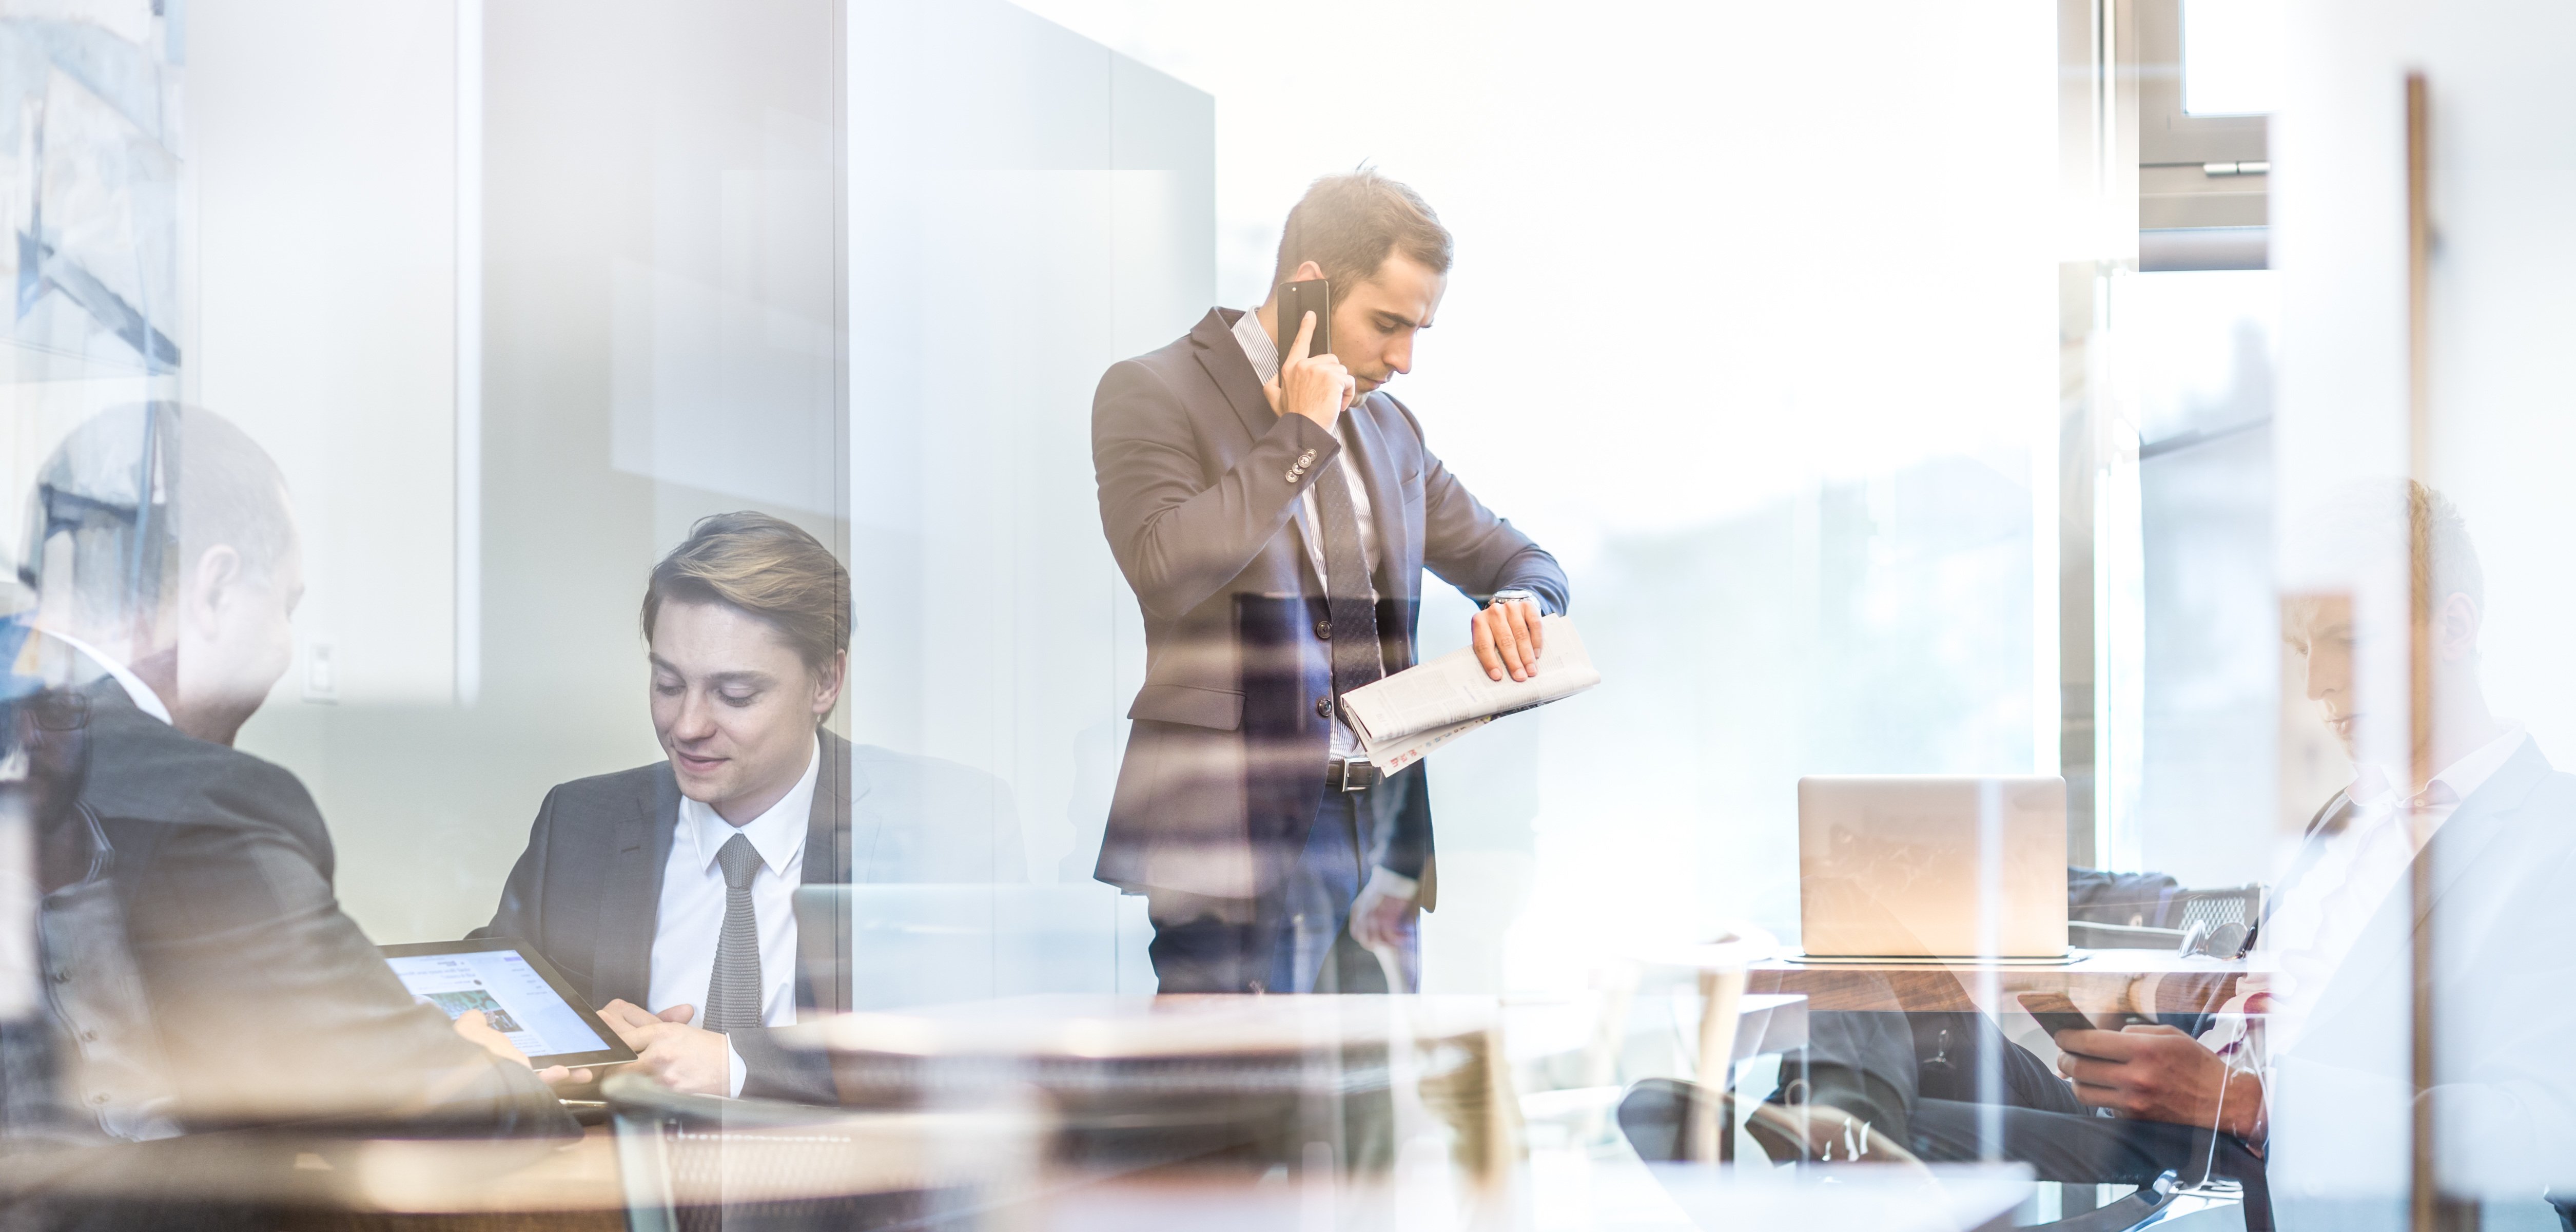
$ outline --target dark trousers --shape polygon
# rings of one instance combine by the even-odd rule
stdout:
[[[1871,1122],[1929,1162],[1962,1162],[1998,1158],[2029,1163],[2042,1181],[2147,1185],[2168,1169],[2189,1185],[2210,1176],[2243,1184],[2248,1230],[2268,1229],[2271,1221],[2262,1160],[2235,1137],[2200,1126],[2101,1117],[2082,1104],[2052,1066],[2012,1041],[1981,1013],[1825,1012],[1811,1014],[1809,1046],[1785,1060],[1775,1103],[1826,1103]]]
[[[1386,843],[1377,819],[1380,787],[1358,792],[1326,791],[1300,856],[1253,908],[1251,922],[1226,922],[1218,904],[1156,894],[1148,900],[1155,931],[1149,950],[1161,992],[1385,993],[1391,989],[1378,957],[1349,938],[1349,913]],[[1418,987],[1418,933],[1407,930],[1397,953],[1403,992]]]

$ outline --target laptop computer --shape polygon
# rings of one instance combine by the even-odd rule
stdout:
[[[1156,990],[1147,950],[1151,935],[1143,897],[1123,896],[1111,886],[1085,882],[1068,884],[838,884],[801,887],[795,893],[800,912],[822,913],[842,921],[848,940],[850,995],[853,1010],[879,1010],[1034,994],[1143,994]]]
[[[1964,959],[2044,963],[2067,959],[2066,800],[2064,780],[2055,776],[1808,776],[1798,783],[1802,962],[1934,961]]]

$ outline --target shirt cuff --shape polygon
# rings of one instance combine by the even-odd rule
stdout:
[[[1383,866],[1377,866],[1360,897],[1367,898],[1371,892],[1400,901],[1415,901],[1419,895],[1419,883],[1417,879],[1397,873]]]
[[[730,1096],[739,1098],[747,1080],[747,1066],[728,1035],[726,1045],[728,1056],[730,1078],[728,1092]]]

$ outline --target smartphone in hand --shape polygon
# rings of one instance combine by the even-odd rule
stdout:
[[[2093,1030],[2119,1030],[2127,1025],[2147,1021],[2135,1014],[2123,1014],[2120,1024],[2106,1027],[2098,1024],[2076,1007],[2068,997],[2059,992],[2026,992],[2017,995],[2017,1000],[2042,1026],[2054,1040],[2063,1032]]]
[[[1323,355],[1331,350],[1329,282],[1323,278],[1280,284],[1277,317],[1280,360],[1283,368],[1291,357],[1304,315],[1311,311],[1315,317],[1315,325],[1307,355]]]

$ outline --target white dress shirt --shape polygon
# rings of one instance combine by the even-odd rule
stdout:
[[[802,776],[790,791],[762,815],[736,828],[705,803],[682,797],[664,875],[651,954],[647,1008],[657,1014],[673,1005],[688,1004],[703,1014],[726,908],[727,885],[716,853],[738,831],[749,840],[761,858],[750,887],[758,928],[761,983],[761,1022],[768,1027],[796,1022],[795,982],[799,939],[792,898],[799,885],[820,761],[819,735]],[[730,1048],[731,1094],[739,1095],[747,1076],[742,1058]]]
[[[1372,578],[1380,555],[1374,532],[1373,514],[1362,470],[1355,451],[1349,448],[1338,417],[1329,431],[1343,446],[1337,457],[1351,495],[1364,561],[1372,576],[1361,579],[1362,589],[1373,606],[1377,599]],[[1258,379],[1266,385],[1276,379],[1281,369],[1280,351],[1261,326],[1256,311],[1245,311],[1231,329]],[[1326,579],[1319,500],[1314,485],[1309,485],[1301,496],[1307,525],[1312,531],[1303,536],[1311,564],[1318,579]],[[1333,717],[1329,757],[1340,759],[1358,755],[1361,745],[1337,711]]]
[[[175,725],[173,718],[163,701],[153,689],[133,674],[129,668],[81,639],[51,628],[39,628],[45,636],[65,644],[89,658],[118,682],[138,709],[166,724]]]
[[[2326,838],[2313,864],[2285,889],[2263,923],[2247,962],[2248,970],[2203,1041],[2221,1049],[2247,1037],[2245,1012],[2269,1013],[2260,1046],[2273,1055],[2291,1046],[2306,1029],[2305,1012],[2348,956],[2377,911],[2405,880],[2410,864],[2448,818],[2518,750],[2528,733],[2517,723],[2495,739],[2457,759],[2416,795],[2401,797],[2393,784],[2406,780],[2403,773],[2364,763],[2346,793],[2354,812],[2340,832]]]

